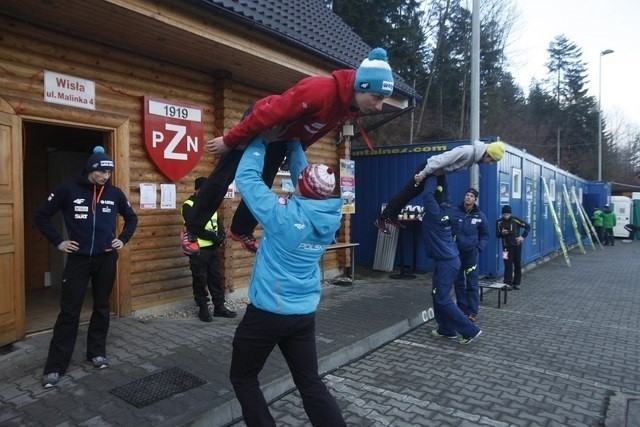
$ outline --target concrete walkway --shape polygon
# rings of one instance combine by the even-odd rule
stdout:
[[[143,320],[129,317],[112,319],[107,347],[110,369],[96,370],[83,358],[86,345],[86,325],[81,326],[71,367],[55,389],[43,390],[40,382],[51,333],[42,334],[14,344],[9,352],[0,356],[0,426],[57,426],[61,425],[102,426],[175,426],[193,424],[212,426],[223,426],[242,416],[228,378],[233,333],[242,316],[242,310],[236,319],[215,318],[213,323],[203,323],[196,318]],[[406,282],[388,279],[387,275],[360,268],[355,286],[332,286],[325,288],[317,317],[319,365],[322,372],[327,372],[358,358],[424,322],[425,312],[430,306],[428,275],[423,275],[417,280]],[[276,351],[265,366],[261,379],[268,401],[294,388],[284,358]],[[133,406],[131,401],[141,406],[172,391],[172,382],[178,380],[201,385],[140,408]],[[121,389],[128,383],[146,380],[139,385],[144,389]],[[164,377],[149,378],[158,373],[167,373]],[[112,393],[120,388],[120,398]]]
[[[50,334],[35,336],[15,344],[0,355],[0,426],[226,426],[240,419],[241,414],[228,378],[233,333],[242,315],[242,311],[236,319],[215,318],[213,323],[203,323],[195,318],[142,320],[134,318],[119,318],[112,321],[108,345],[109,369],[97,371],[84,361],[86,326],[82,326],[70,369],[55,389],[43,390],[40,384]],[[326,287],[317,317],[318,347],[321,372],[329,372],[346,365],[421,325],[430,317],[430,274],[420,274],[413,280],[391,280],[386,273],[373,272],[363,267],[357,269],[357,281],[354,286]],[[640,242],[593,250],[584,255],[571,250],[572,268],[566,267],[561,256],[523,275],[523,287],[532,285],[531,278],[563,293],[576,292],[575,304],[582,304],[585,318],[606,309],[610,323],[615,319],[639,338],[638,305],[640,301]],[[620,370],[606,371],[618,385],[612,388],[617,391],[607,404],[607,426],[613,427],[638,424],[640,384],[637,373],[640,344],[638,339],[625,342],[624,348],[615,348],[616,341],[607,341],[611,352],[620,352],[631,365],[627,378],[620,377]],[[260,379],[268,401],[290,391],[292,384],[284,359],[276,351],[265,367]],[[553,303],[549,300],[537,301],[536,292],[512,291],[509,295],[508,309],[525,302],[529,306]],[[578,282],[586,275],[598,281],[599,286],[590,286],[588,294],[582,295]],[[581,362],[597,365],[603,353],[580,354]],[[485,295],[483,306],[496,308],[496,295],[493,291]],[[485,310],[485,316],[500,316],[500,310]],[[612,292],[617,292],[617,298],[606,298]],[[540,334],[535,328],[522,329]],[[492,332],[486,327],[483,336]],[[634,354],[635,363],[628,359]]]

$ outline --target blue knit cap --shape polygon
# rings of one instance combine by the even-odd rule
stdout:
[[[360,66],[357,70],[354,85],[354,90],[358,92],[366,92],[379,94],[388,97],[392,94],[394,86],[394,81],[391,69],[388,63],[387,52],[382,48],[375,48],[371,50],[367,59],[363,60]]]

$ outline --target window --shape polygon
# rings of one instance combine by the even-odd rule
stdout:
[[[521,199],[522,177],[522,173],[520,169],[516,168],[512,168],[512,181],[511,179],[512,185],[511,184],[512,192],[512,199]]]

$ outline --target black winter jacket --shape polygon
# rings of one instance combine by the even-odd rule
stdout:
[[[526,238],[530,230],[530,225],[521,219],[512,215],[508,220],[501,218],[497,221],[496,237],[501,238],[502,242],[504,248],[518,246],[516,238],[520,236]],[[505,234],[501,233],[504,230],[508,232]]]
[[[80,243],[76,255],[91,256],[112,251],[112,241],[117,238],[125,244],[130,240],[137,226],[138,219],[129,202],[122,191],[108,182],[103,186],[92,184],[88,179],[88,173],[84,170],[78,174],[74,180],[63,183],[50,194],[47,200],[40,206],[35,215],[35,223],[42,234],[56,247],[64,240],[71,240]],[[64,239],[52,224],[50,218],[61,210],[68,234],[68,239]],[[122,232],[116,237],[116,222],[118,214],[124,218],[124,226]]]

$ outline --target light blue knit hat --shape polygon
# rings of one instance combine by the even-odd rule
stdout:
[[[363,60],[360,66],[357,70],[354,85],[354,90],[358,92],[366,92],[380,94],[386,97],[391,96],[394,86],[394,81],[391,69],[388,63],[387,52],[382,48],[375,48],[371,50],[367,59]]]

